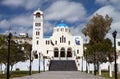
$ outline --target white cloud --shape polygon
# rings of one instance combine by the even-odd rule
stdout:
[[[68,22],[73,22],[86,20],[85,19],[86,12],[83,6],[81,5],[83,4],[72,2],[61,0],[62,1],[57,1],[53,3],[50,7],[45,10],[45,19],[48,20],[64,20]]]
[[[9,29],[10,25],[10,22],[8,20],[4,19],[5,20],[1,20],[0,23],[0,29]]]
[[[23,7],[28,10],[33,9],[40,7],[41,1],[42,0],[34,0],[36,1],[32,0],[3,0],[2,3],[4,5],[9,6],[13,8],[19,7]]]
[[[74,26],[70,27],[71,31],[72,34],[75,35],[82,35],[82,32],[81,32],[83,28],[83,26],[86,24],[83,23],[81,24],[76,25],[78,26]]]
[[[56,26],[48,21],[45,21],[44,24],[44,33],[48,34],[53,32],[53,28]]]
[[[120,10],[120,0],[96,0],[97,5],[98,4],[105,5],[113,5],[115,7],[117,7],[115,8]]]
[[[23,14],[21,15],[19,15],[15,17],[10,20],[11,24],[21,26],[23,27],[32,26],[32,18],[33,18],[32,14],[26,14],[28,15]]]
[[[32,20],[33,17],[32,14],[20,14],[22,15],[18,15],[10,19],[5,20],[7,19],[5,19],[1,20],[0,23],[0,29],[3,29],[5,32],[6,34],[8,30],[11,25],[11,31],[19,33],[24,32],[30,32],[30,36],[32,34],[32,30],[31,33],[29,30],[33,29],[31,28],[32,26],[33,21]]]

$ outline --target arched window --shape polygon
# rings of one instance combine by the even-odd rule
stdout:
[[[67,57],[72,57],[72,48],[68,48],[67,51]]]
[[[40,32],[38,31],[36,31],[36,35],[40,35]]]
[[[77,54],[79,54],[79,50],[77,50]]]
[[[62,41],[61,36],[60,38],[60,44]]]
[[[64,43],[66,43],[66,37],[64,37]]]
[[[63,46],[60,51],[60,57],[65,57],[65,48]]]
[[[58,53],[59,55],[58,51],[59,52],[58,49],[59,48],[54,48],[54,57],[58,57],[59,56]]]
[[[37,13],[36,14],[36,18],[39,18],[41,14],[39,12]]]
[[[67,32],[67,28],[66,27],[65,32]]]
[[[59,32],[59,29],[57,29],[57,32]]]
[[[37,46],[39,43],[38,39],[36,42]]]
[[[34,52],[33,53],[33,54],[36,60],[38,57],[37,51],[36,51]]]
[[[68,41],[68,45],[70,45],[70,41]]]

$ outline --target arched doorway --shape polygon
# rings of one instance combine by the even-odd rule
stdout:
[[[72,48],[68,48],[67,51],[67,57],[72,57]]]
[[[58,57],[59,55],[59,53],[58,48],[54,48],[54,57]]]
[[[65,48],[62,47],[60,51],[60,57],[65,57]]]

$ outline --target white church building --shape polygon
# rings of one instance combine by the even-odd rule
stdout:
[[[33,35],[32,39],[33,37],[32,44],[32,51],[34,55],[35,53],[35,56],[36,60],[39,56],[40,55],[41,55],[54,60],[75,60],[76,57],[80,57],[79,58],[83,56],[83,38],[82,40],[81,36],[74,36],[71,34],[71,30],[68,25],[62,22],[58,24],[53,28],[53,32],[52,36],[51,36],[48,38],[44,38],[43,34],[44,28],[44,13],[42,11],[38,10],[37,9],[34,13],[33,26]]]

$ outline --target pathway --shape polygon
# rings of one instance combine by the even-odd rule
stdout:
[[[79,71],[46,71],[48,72],[43,72],[39,74],[34,74],[30,76],[21,77],[17,78],[12,78],[15,79],[106,79],[108,78],[98,77],[100,76],[95,76],[91,74],[87,74]]]

